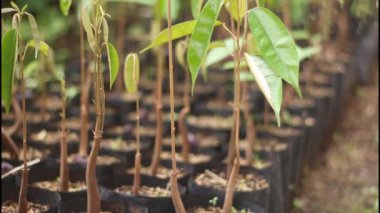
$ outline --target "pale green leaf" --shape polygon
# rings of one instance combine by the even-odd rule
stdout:
[[[282,101],[282,80],[280,76],[278,76],[260,56],[251,56],[245,53],[245,58],[247,62],[249,69],[252,73],[259,87],[267,101],[274,111],[276,116],[279,127],[281,123],[280,120],[280,113]]]
[[[135,93],[137,91],[140,72],[139,58],[137,54],[128,54],[128,55],[125,60],[124,73],[124,79],[125,87],[127,88],[127,92],[131,93]]]
[[[183,68],[187,67],[186,66],[185,61],[185,56],[188,43],[188,40],[186,39],[184,40],[182,40],[177,43],[175,49],[175,55],[178,62],[182,67]]]
[[[24,68],[24,78],[29,78],[33,72],[35,70],[36,70],[39,65],[39,61],[37,60],[33,60],[27,64]]]
[[[255,38],[263,58],[270,68],[278,75],[292,86],[296,91],[299,96],[302,96],[299,85],[299,59],[297,49],[294,40],[285,26],[275,14],[269,10],[261,7],[256,7],[249,12],[249,25],[252,33]]]
[[[83,27],[85,30],[90,47],[94,53],[95,50],[95,45],[96,47],[94,32],[92,27],[91,20],[89,14],[90,5],[87,5],[89,6],[83,8],[82,13],[82,21]]]
[[[111,43],[107,43],[107,51],[109,68],[110,76],[110,89],[111,89],[113,84],[115,81],[118,74],[119,68],[119,59],[118,54],[116,49]]]
[[[20,11],[19,6],[18,8],[17,4],[15,4],[12,0],[10,3],[12,7],[18,11]]]
[[[223,0],[209,0],[205,5],[202,10],[198,17],[192,34],[189,43],[187,54],[187,62],[189,66],[191,75],[192,83],[192,90],[193,92],[196,79],[202,64],[204,62],[210,42],[213,31],[215,25],[220,12],[221,8],[223,4]]]
[[[133,3],[149,6],[154,6],[156,4],[157,0],[109,0],[106,2],[118,2]]]
[[[13,87],[14,73],[14,69],[16,61],[17,47],[17,32],[14,28],[5,33],[2,39],[1,56],[1,83],[2,100],[4,103],[6,112],[9,113],[12,100]]]
[[[233,18],[237,21],[242,21],[245,14],[246,14],[247,10],[247,0],[226,0],[225,3],[225,7],[226,9]],[[241,5],[238,5],[239,4]]]
[[[31,28],[32,35],[35,43],[35,58],[37,58],[39,48],[41,41],[40,35],[37,24],[33,15],[29,14],[30,13],[25,13],[28,17],[29,24]]]
[[[66,16],[68,15],[70,7],[72,3],[72,0],[60,0],[60,9],[63,15]]]
[[[190,20],[192,21],[188,21],[177,24],[172,26],[172,40],[178,39],[191,34],[193,32],[196,22],[196,20]],[[151,43],[151,44],[142,50],[141,49],[140,54],[152,48],[163,44],[168,42],[169,38],[168,37],[168,30],[167,28],[163,30],[157,35],[157,36]],[[219,26],[221,23],[216,21],[215,26]]]
[[[104,43],[108,43],[109,35],[109,29],[107,21],[105,18],[102,18],[103,26],[103,31]]]
[[[41,51],[44,55],[48,55],[49,47],[50,46],[45,43],[46,42],[40,41],[38,48],[37,46],[36,48],[36,44],[35,40],[29,40],[27,43],[27,47],[31,47],[35,48],[36,51]]]
[[[1,11],[2,14],[12,12],[16,12],[18,11],[13,8],[2,8]]]

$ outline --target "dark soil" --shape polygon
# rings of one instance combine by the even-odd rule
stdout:
[[[12,201],[9,200],[2,203],[1,212],[4,213],[15,213],[17,212],[17,208],[18,204],[19,203]],[[49,206],[36,203],[28,202],[28,208],[27,213],[39,213],[44,212],[48,210]]]

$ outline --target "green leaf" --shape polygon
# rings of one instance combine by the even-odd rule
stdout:
[[[202,8],[202,7],[204,0],[191,0],[191,9],[192,15],[194,19],[197,19]]]
[[[107,43],[107,51],[109,68],[110,76],[110,89],[111,89],[113,84],[115,81],[118,74],[119,68],[119,59],[118,54],[116,49],[111,43]]]
[[[1,62],[1,76],[2,100],[4,103],[6,112],[9,113],[12,100],[13,87],[14,73],[14,69],[16,60],[17,48],[17,32],[14,28],[5,33],[2,39]]]
[[[191,37],[189,42],[187,54],[187,62],[189,66],[191,75],[192,83],[192,92],[194,89],[194,85],[201,66],[206,56],[215,24],[219,15],[219,13],[223,4],[223,0],[209,0],[205,5],[202,10],[198,18]]]
[[[172,3],[172,9],[171,13],[172,19],[174,22],[179,16],[179,14],[181,6],[182,0],[172,0],[171,5]],[[163,2],[163,6],[161,8],[161,17],[165,17],[166,20],[167,18],[167,0],[164,0]]]
[[[12,7],[18,11],[20,11],[19,6],[18,8],[17,4],[15,4],[12,0],[10,3]]]
[[[139,64],[139,58],[137,54],[128,54],[128,55],[125,60],[124,73],[124,82],[127,89],[127,92],[131,93],[135,93],[137,90],[140,73]]]
[[[249,12],[249,25],[252,33],[255,38],[263,58],[270,68],[278,75],[292,86],[300,97],[302,97],[299,85],[299,59],[297,49],[294,41],[284,24],[281,21],[276,15],[267,9],[260,7],[256,7]]]
[[[188,21],[177,24],[172,26],[172,40],[178,39],[191,34],[193,31],[196,24],[196,20],[190,20],[192,21]],[[168,42],[168,30],[167,28],[163,30],[157,35],[157,36],[151,43],[151,44],[142,50],[141,49],[140,54],[152,48],[163,44]],[[221,23],[216,21],[215,26],[219,26]]]
[[[233,53],[234,49],[234,40],[231,38],[227,38],[229,39],[224,40],[224,47],[215,48],[209,51],[204,62],[202,66],[205,68],[206,68],[223,60],[228,57]]]
[[[210,50],[216,48],[225,47],[225,42],[222,40],[216,40],[218,41],[214,41],[210,43],[208,49]]]
[[[242,21],[244,16],[247,11],[247,0],[226,0],[225,3],[225,7],[226,9],[233,18],[237,21],[239,20]],[[239,8],[238,6],[238,2],[240,2]]]
[[[60,8],[63,15],[66,16],[68,15],[71,4],[72,4],[72,0],[60,0]]]
[[[40,35],[37,24],[33,15],[29,14],[30,13],[25,13],[28,17],[29,24],[31,28],[32,35],[35,43],[35,58],[37,58],[38,54],[39,47],[41,42]]]
[[[264,95],[269,104],[274,111],[277,119],[278,126],[282,125],[281,124],[280,118],[280,114],[282,99],[282,81],[281,77],[276,74],[269,66],[263,58],[256,56],[251,56],[245,53],[245,58],[247,62],[249,69],[252,73],[260,89]]]
[[[91,20],[89,14],[89,10],[90,5],[87,5],[89,6],[83,8],[82,13],[82,23],[87,35],[87,39],[89,43],[90,47],[91,48],[94,53],[95,51],[95,44],[96,46],[94,32],[92,27]]]
[[[47,56],[48,54],[49,49],[49,45],[48,45],[44,42],[42,41],[41,40],[39,45],[37,49],[35,40],[29,40],[27,43],[26,49],[27,47],[31,47],[35,48],[36,51],[40,51],[45,55]]]

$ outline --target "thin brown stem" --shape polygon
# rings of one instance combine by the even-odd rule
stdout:
[[[95,20],[94,24],[95,34],[95,39],[96,45],[94,54],[95,56],[95,69],[96,73],[95,80],[95,99],[96,117],[96,121],[94,133],[94,141],[88,160],[86,173],[87,193],[88,200],[87,201],[87,213],[100,213],[100,196],[96,179],[96,161],[98,154],[100,148],[103,130],[104,120],[104,84],[102,76],[101,67],[101,54],[100,31],[101,23]],[[98,5],[95,5],[94,16],[96,20],[99,11]]]
[[[87,156],[88,142],[88,100],[89,92],[91,84],[91,80],[89,78],[90,75],[86,75],[85,62],[84,39],[84,31],[82,22],[80,21],[79,25],[80,27],[80,64],[81,82],[81,86],[80,109],[80,120],[81,124],[80,131],[80,140],[79,155],[83,156]]]
[[[285,26],[286,26],[290,31],[292,27],[291,12],[291,0],[284,0],[284,3],[282,7],[282,13]]]
[[[66,120],[66,102],[65,87],[65,83],[66,82],[62,81],[62,112],[61,117],[62,115],[61,128],[61,144],[60,165],[60,191],[65,192],[67,192],[69,188],[69,168],[67,160],[68,151],[67,148],[67,141]]]
[[[174,111],[174,77],[173,59],[172,36],[172,29],[171,4],[172,4],[171,0],[167,0],[168,33],[169,43],[168,41],[169,55],[169,69],[170,91],[170,109],[171,131],[171,152],[172,168],[170,181],[171,185],[171,190],[172,198],[175,209],[177,213],[186,213],[185,208],[182,201],[179,193],[177,180],[178,176],[178,172],[176,162],[175,139],[175,134]]]
[[[134,180],[132,189],[132,193],[136,196],[137,196],[140,189],[141,181],[141,161],[140,142],[140,119],[139,100],[139,95],[137,92],[136,97],[136,122],[136,146],[135,163],[135,167]]]
[[[230,142],[230,147],[234,145],[235,154],[234,163],[231,172],[226,174],[228,178],[229,178],[222,212],[224,213],[228,213],[231,211],[234,193],[236,181],[237,181],[237,177],[239,173],[240,163],[239,135],[240,119],[241,92],[240,77],[240,57],[242,48],[240,42],[240,31],[242,21],[240,16],[238,16],[237,24],[235,30],[237,39],[234,39],[234,85],[234,100],[233,109],[235,117],[234,117],[232,134],[231,139],[234,138]],[[239,0],[237,2],[237,10],[240,11],[241,5],[241,1]],[[231,15],[231,26],[235,26],[233,19]],[[244,19],[246,19],[248,15],[244,14]]]
[[[23,162],[24,168],[23,166],[21,185],[19,194],[18,207],[18,213],[26,213],[27,211],[27,197],[26,199],[28,180],[28,176],[29,172],[27,166],[27,135],[26,116],[26,112],[25,89],[25,83],[23,65],[23,57],[22,57],[24,53],[23,50],[21,35],[21,26],[20,28],[21,20],[21,16],[19,16],[18,30],[19,42],[19,59],[18,59],[20,67],[19,70],[21,78],[21,84],[22,106],[22,130],[23,152]]]

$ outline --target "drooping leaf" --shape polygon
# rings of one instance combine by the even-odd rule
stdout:
[[[225,47],[225,42],[222,40],[216,40],[218,41],[214,41],[210,43],[208,49],[210,50],[216,48]]]
[[[13,8],[2,8],[1,11],[2,14],[11,12],[15,12],[18,11]]]
[[[278,127],[281,123],[280,118],[280,114],[282,99],[282,80],[280,76],[278,76],[260,56],[251,56],[245,53],[245,58],[247,62],[249,69],[252,73],[260,89],[264,95],[269,104],[274,111],[277,119]]]
[[[251,55],[259,55],[261,54],[255,38],[251,33],[248,33],[247,38],[247,52]]]
[[[90,5],[86,6],[88,7],[83,7],[82,14],[81,13],[83,27],[85,30],[90,47],[94,53],[95,50],[95,44],[96,46],[94,32],[92,27],[91,20],[89,14],[89,10]]]
[[[139,58],[137,54],[128,54],[128,55],[125,60],[124,73],[124,79],[125,87],[127,88],[127,92],[131,93],[135,93],[137,91],[139,78],[140,74],[139,63]]]
[[[107,51],[109,68],[110,76],[110,89],[111,89],[113,84],[115,81],[118,74],[119,68],[119,59],[118,54],[116,49],[111,43],[107,43]]]
[[[39,47],[41,42],[40,35],[37,24],[35,20],[34,16],[28,13],[24,13],[27,14],[30,27],[31,27],[32,34],[35,44],[35,58],[37,58],[38,54]]]
[[[202,7],[204,0],[191,0],[191,9],[192,15],[194,19],[197,19],[202,8]]]
[[[223,64],[222,69],[225,70],[230,70],[234,69],[235,63],[235,61],[234,60],[230,60]],[[240,62],[240,69],[246,68],[247,66],[246,61],[244,60]]]
[[[190,20],[192,21],[188,21],[177,24],[172,26],[172,40],[178,39],[191,34],[193,32],[196,22],[196,20]],[[157,35],[157,36],[151,43],[151,44],[142,50],[141,49],[140,54],[152,48],[163,44],[168,42],[168,30],[167,28],[163,30]],[[219,26],[221,23],[216,21],[215,26]]]
[[[37,47],[36,48],[36,44],[35,40],[29,40],[27,43],[26,47],[31,47],[35,48],[36,51],[40,51],[45,55],[47,56],[48,54],[49,48],[49,44],[48,46],[45,42],[41,41],[40,42],[39,46]]]
[[[219,15],[219,13],[223,4],[223,0],[209,0],[205,5],[202,10],[198,17],[192,34],[189,43],[187,54],[187,62],[189,66],[191,75],[192,83],[192,90],[193,92],[195,82],[201,66],[206,56],[215,24]]]
[[[302,96],[299,85],[299,58],[295,43],[285,26],[277,16],[269,10],[261,7],[256,7],[249,12],[249,25],[252,33],[256,40],[262,56],[265,61],[273,71],[292,86],[296,91],[299,96]]]
[[[17,32],[14,28],[5,33],[2,39],[1,64],[2,69],[1,70],[1,76],[2,100],[4,103],[6,112],[9,112],[12,100],[14,72],[15,62],[16,62],[17,46]]]
[[[175,55],[177,60],[180,65],[184,68],[186,67],[185,60],[185,56],[188,43],[187,39],[185,39],[180,41],[176,44],[175,51]]]
[[[226,0],[225,3],[225,7],[226,9],[233,18],[237,21],[239,20],[242,21],[244,16],[247,11],[247,0]],[[237,4],[240,3],[240,5]]]
[[[12,7],[18,11],[20,11],[19,6],[18,8],[17,4],[15,4],[12,0],[10,3]]]
[[[105,18],[102,18],[103,26],[103,32],[104,42],[107,43],[108,43],[109,33],[109,29],[107,21]]]
[[[60,0],[60,9],[63,15],[66,16],[68,15],[70,7],[72,3],[72,0]]]

